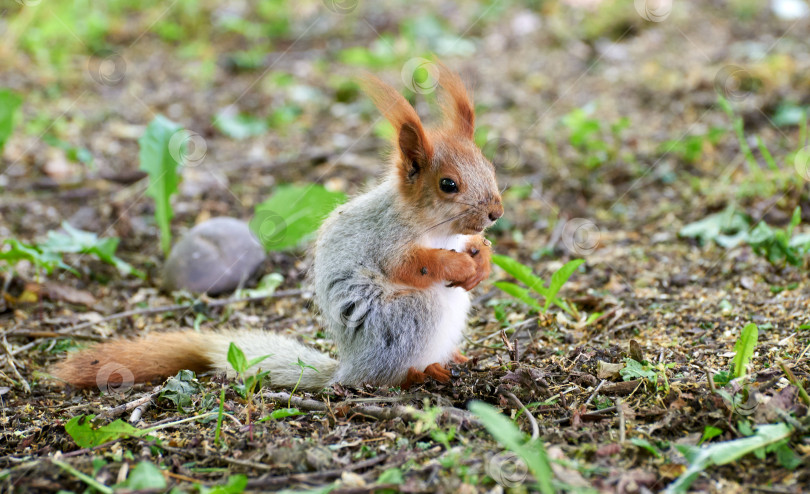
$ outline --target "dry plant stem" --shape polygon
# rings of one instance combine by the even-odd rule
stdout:
[[[178,304],[174,305],[154,307],[130,310],[110,315],[95,321],[90,321],[66,328],[62,329],[57,333],[53,333],[54,336],[63,336],[88,327],[103,323],[138,315],[146,315],[190,309],[194,304]],[[303,294],[302,290],[295,289],[293,290],[278,291],[268,295],[239,298],[235,298],[209,301],[206,305],[209,307],[218,307],[238,303],[258,301],[273,298],[293,297]],[[29,336],[36,336],[31,332],[19,332],[13,331],[8,334],[15,335],[21,334]]]
[[[114,418],[130,410],[132,410],[151,401],[159,392],[161,388],[159,387],[155,387],[152,392],[144,396],[130,402],[122,404],[100,413],[98,416],[99,419],[109,419]]]
[[[325,412],[337,408],[348,407],[345,412],[345,416],[361,415],[380,420],[388,420],[400,417],[403,421],[410,422],[418,420],[417,411],[413,407],[398,405],[387,407],[368,405],[353,405],[349,402],[334,403],[329,408],[325,402],[293,396],[284,392],[264,392],[263,397],[270,399],[289,402],[293,406],[303,410]],[[478,426],[480,422],[476,417],[464,410],[452,407],[442,407],[442,413],[449,422],[458,424],[465,423]]]
[[[294,482],[305,482],[340,477],[344,471],[354,471],[374,466],[385,461],[389,457],[383,454],[369,459],[348,465],[342,469],[328,470],[321,471],[308,474],[293,474],[270,477],[262,477],[249,481],[247,485],[248,489],[256,489],[267,488],[275,486],[287,486]]]
[[[620,444],[624,443],[626,439],[626,426],[625,419],[622,402],[621,398],[617,398],[615,402],[619,420],[619,440]]]
[[[12,352],[8,346],[8,343],[5,335],[4,334],[1,342],[0,340],[0,344],[7,355],[7,361],[12,370],[19,381],[22,385],[25,392],[29,394],[31,393],[30,386],[18,370],[15,364]]]
[[[530,422],[532,429],[532,434],[531,436],[533,440],[537,439],[539,436],[539,427],[537,422],[535,418],[531,413],[526,406],[522,404],[520,400],[511,392],[507,392],[504,394],[514,402],[519,408],[528,418]]]
[[[597,386],[596,388],[585,403],[585,405],[586,405],[590,404],[604,384],[605,384],[606,380],[607,379],[603,379]]]
[[[810,397],[800,381],[797,378],[790,368],[788,368],[786,363],[779,359],[778,364],[791,383],[793,385],[798,389],[798,393],[805,405],[810,406]]]

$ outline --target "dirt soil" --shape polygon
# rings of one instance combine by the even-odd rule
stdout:
[[[304,281],[309,262],[305,249],[271,253],[263,270],[282,274],[288,296],[219,306],[204,296],[192,310],[147,310],[194,300],[187,294],[160,291],[162,255],[144,176],[138,170],[138,138],[155,115],[163,114],[204,138],[205,160],[184,170],[179,193],[173,200],[175,238],[205,219],[225,215],[245,219],[281,183],[317,182],[354,195],[382,174],[386,141],[373,131],[379,116],[356,87],[343,85],[360,71],[339,55],[347,48],[397,39],[408,9],[362,3],[345,16],[313,3],[291,16],[289,29],[251,70],[232,66],[229,54],[248,45],[243,37],[211,34],[207,65],[147,29],[160,10],[149,10],[116,27],[109,40],[126,61],[123,81],[98,83],[82,57],[74,71],[52,71],[9,41],[0,43],[0,85],[24,95],[21,121],[51,121],[48,131],[93,153],[93,167],[77,164],[37,134],[19,130],[8,142],[0,160],[0,237],[39,242],[64,221],[83,229],[122,238],[117,255],[147,273],[146,280],[126,276],[88,256],[68,256],[79,277],[62,270],[41,278],[27,265],[6,273],[0,310],[0,490],[8,492],[87,492],[83,480],[50,460],[54,457],[108,486],[122,480],[142,459],[160,466],[170,486],[215,485],[241,472],[256,491],[336,485],[334,492],[363,492],[383,487],[404,492],[492,492],[533,490],[529,478],[499,478],[493,460],[506,452],[466,409],[472,399],[494,404],[531,435],[533,420],[552,458],[560,488],[624,493],[661,491],[689,465],[675,445],[696,445],[708,425],[722,431],[710,443],[743,437],[742,426],[787,421],[807,428],[807,408],[777,362],[783,361],[801,381],[810,379],[810,280],[806,266],[774,266],[745,245],[728,249],[679,237],[680,228],[732,204],[754,219],[784,228],[796,206],[803,206],[804,233],[810,220],[810,188],[786,158],[799,142],[799,126],[775,126],[773,116],[782,101],[810,104],[809,20],[777,20],[765,4],[744,11],[743,2],[680,2],[665,22],[646,22],[635,12],[599,17],[585,7],[552,1],[498,6],[475,23],[487,6],[419,5],[439,15],[473,52],[441,55],[444,62],[473,82],[479,124],[509,155],[495,160],[507,214],[489,234],[496,252],[520,260],[545,279],[569,259],[586,259],[561,292],[583,315],[579,322],[555,309],[541,315],[496,289],[494,281],[512,279],[500,269],[473,291],[474,304],[463,350],[472,361],[455,367],[451,384],[431,382],[407,390],[339,387],[315,394],[295,392],[293,402],[305,415],[255,422],[288,405],[282,390],[265,389],[250,405],[221,376],[199,375],[185,409],[154,393],[159,382],[106,392],[65,389],[47,377],[48,367],[76,348],[111,338],[182,329],[263,328],[296,336],[326,352],[333,350]],[[773,453],[708,468],[691,486],[701,492],[806,492],[810,481],[810,443],[805,429],[788,443],[801,462],[790,470]],[[139,405],[139,429],[218,410],[221,388],[226,391],[220,444],[215,441],[216,420],[189,421],[159,430],[149,437],[122,439],[94,448],[80,448],[64,429],[71,417],[104,413],[102,423],[129,418]],[[713,391],[706,377],[728,368],[740,330],[748,322],[759,324],[759,341],[751,364],[754,401],[734,406]],[[264,115],[301,95],[308,94],[295,121],[241,141],[228,137],[210,124],[231,103],[247,114]],[[604,130],[610,158],[595,167],[584,164],[589,151],[578,150],[561,118],[590,103],[605,129],[627,116],[628,125],[616,139]],[[643,379],[627,380],[602,368],[630,357],[661,365],[658,385]],[[702,156],[693,163],[660,145],[707,133],[713,126],[727,130],[721,140],[701,143]],[[756,175],[743,156],[728,116],[717,103],[719,93],[729,98],[762,167]],[[368,69],[401,89],[400,64]],[[768,169],[752,135],[769,145],[779,169]],[[420,94],[414,100],[423,116],[435,110]],[[745,71],[745,78],[726,77],[732,65]],[[278,85],[278,74],[290,75],[293,85]],[[105,319],[128,310],[135,315]]]

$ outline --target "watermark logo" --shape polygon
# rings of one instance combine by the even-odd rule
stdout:
[[[125,366],[116,362],[111,362],[104,365],[98,370],[96,378],[97,385],[99,390],[107,394],[122,395],[126,394],[132,387],[135,381],[133,372]]]
[[[510,171],[519,168],[522,164],[522,153],[519,146],[505,138],[494,138],[488,140],[481,148],[482,153],[493,165],[498,170]]]
[[[744,100],[752,93],[756,81],[746,69],[735,65],[728,65],[721,68],[716,75],[714,81],[714,87],[716,92],[727,100],[738,102]]]
[[[181,166],[188,167],[193,167],[202,163],[206,157],[207,151],[207,142],[201,135],[193,131],[183,129],[174,133],[171,137],[169,143],[169,150],[170,154]]]
[[[595,223],[589,219],[581,218],[574,218],[567,221],[563,228],[561,239],[566,248],[571,252],[581,256],[592,254],[599,247],[601,236],[601,232]]]
[[[119,53],[109,50],[103,50],[90,57],[88,61],[88,70],[89,74],[94,81],[99,84],[110,87],[120,84],[124,79],[126,75],[127,65],[125,60]]]
[[[527,465],[520,456],[512,452],[506,451],[494,455],[487,463],[486,468],[487,474],[497,483],[503,487],[509,488],[517,486],[524,482],[527,477],[528,471]]]
[[[651,22],[662,22],[668,18],[672,10],[672,0],[634,0],[634,5],[638,14],[644,19]]]
[[[427,59],[417,57],[409,60],[404,64],[401,73],[402,82],[407,88],[416,93],[425,94],[432,93],[438,85],[439,81],[439,69],[434,63]]]
[[[261,209],[256,211],[254,216],[249,223],[249,227],[251,232],[259,243],[268,249],[282,244],[286,238],[288,226],[284,218],[275,211],[267,209]]]
[[[358,5],[358,0],[323,0],[323,3],[326,8],[332,12],[337,14],[344,15],[348,14],[354,11]]]

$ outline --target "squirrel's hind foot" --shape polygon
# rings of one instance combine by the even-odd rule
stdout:
[[[440,382],[445,383],[449,382],[451,377],[450,371],[443,365],[439,363],[433,363],[426,367],[424,372],[418,370],[413,367],[409,368],[405,379],[400,387],[403,389],[408,389],[415,384],[422,384],[430,377]]]

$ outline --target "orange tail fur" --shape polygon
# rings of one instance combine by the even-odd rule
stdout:
[[[211,335],[202,334],[192,331],[152,334],[138,340],[116,340],[100,344],[76,353],[53,367],[51,371],[55,377],[77,388],[85,388],[98,387],[103,390],[131,385],[135,383],[163,379],[185,369],[201,372],[211,369],[213,363],[206,350],[211,344]]]

